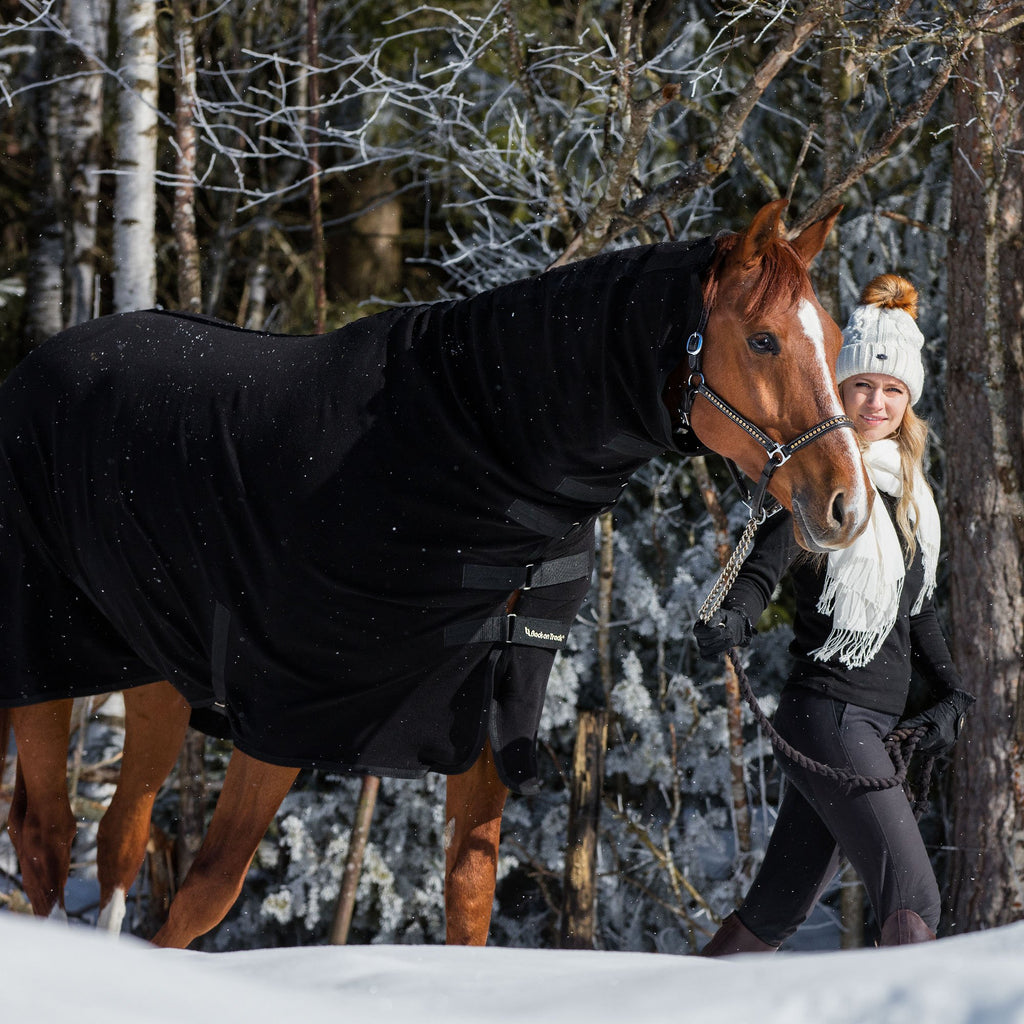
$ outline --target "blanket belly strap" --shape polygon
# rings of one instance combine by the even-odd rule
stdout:
[[[614,487],[594,485],[574,478],[566,477],[555,487],[555,493],[568,498],[588,503],[609,506],[617,501],[626,485],[626,482]]]
[[[637,458],[649,459],[661,455],[665,450],[665,446],[626,433],[620,432],[608,440],[607,447],[620,454]]]
[[[580,526],[580,522],[557,517],[544,509],[517,497],[508,507],[506,514],[511,521],[543,536],[559,539],[566,537],[571,531]]]
[[[561,584],[588,577],[591,571],[589,551],[584,551],[571,555],[525,566],[464,565],[462,584],[467,589],[497,590],[504,592],[515,590],[527,590]]]
[[[560,649],[566,642],[571,623],[510,613],[505,615],[451,625],[445,628],[444,641],[446,646],[457,646],[476,643],[504,643],[553,649]]]
[[[223,605],[216,601],[214,616],[211,659],[211,680],[216,700],[213,706],[217,711],[227,708],[227,689],[225,679],[225,665],[227,653],[230,619],[230,611]]]

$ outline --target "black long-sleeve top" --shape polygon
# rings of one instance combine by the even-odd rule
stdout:
[[[826,559],[806,554],[794,541],[791,513],[781,512],[760,527],[754,545],[724,602],[724,607],[744,613],[755,624],[767,606],[780,579],[789,570],[793,579],[796,602],[793,640],[789,648],[794,660],[788,683],[813,688],[845,702],[887,713],[903,714],[907,701],[912,668],[922,676],[934,701],[942,698],[949,690],[961,687],[960,677],[953,663],[932,602],[929,598],[916,615],[909,614],[923,583],[923,560],[919,543],[906,572],[896,622],[873,659],[861,668],[848,668],[836,659],[818,661],[809,653],[822,645],[832,629],[832,617],[816,611],[825,579]],[[893,518],[896,500],[882,493],[886,509]]]

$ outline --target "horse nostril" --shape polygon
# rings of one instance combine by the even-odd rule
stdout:
[[[840,490],[834,498],[831,509],[833,518],[836,525],[840,526],[844,523],[845,514],[844,493]]]

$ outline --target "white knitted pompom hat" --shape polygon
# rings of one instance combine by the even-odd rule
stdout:
[[[875,373],[888,375],[903,381],[909,389],[911,406],[921,398],[924,381],[924,371],[921,354],[924,338],[916,323],[917,292],[909,282],[896,275],[881,275],[866,286],[859,305],[854,309],[843,332],[843,344],[836,362],[837,384],[856,374]]]

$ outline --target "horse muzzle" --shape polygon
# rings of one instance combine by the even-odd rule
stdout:
[[[807,495],[797,491],[792,492],[791,501],[796,540],[807,550],[813,553],[822,554],[849,546],[865,528],[870,516],[874,494],[868,488],[857,488],[857,494],[838,487],[833,493],[830,500],[822,506],[808,499]],[[816,516],[811,510],[816,508],[825,509]]]

